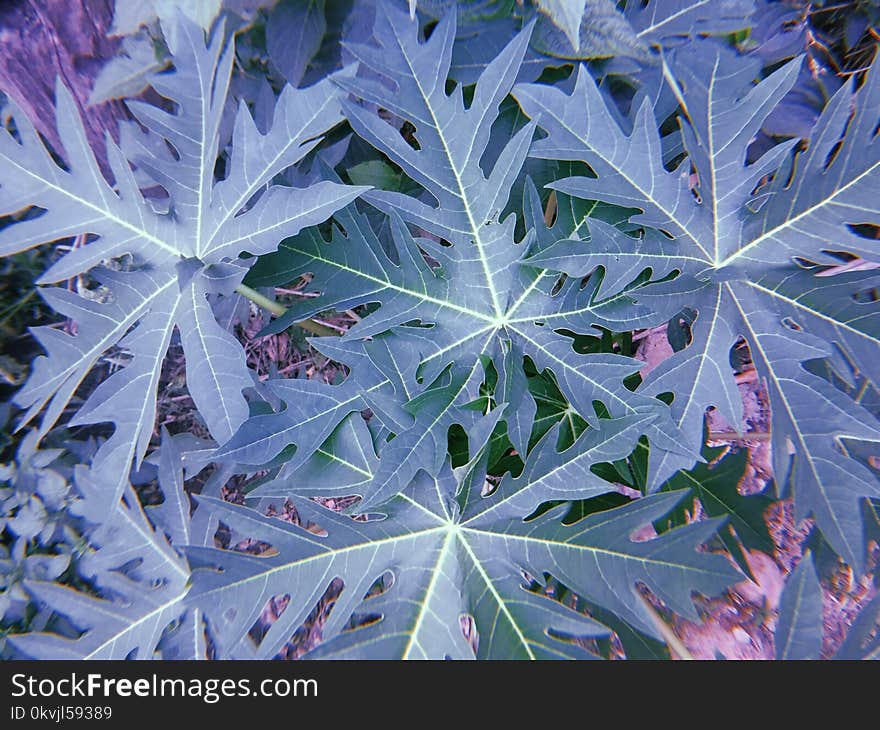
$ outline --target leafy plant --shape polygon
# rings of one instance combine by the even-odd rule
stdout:
[[[662,321],[624,296],[600,300],[594,285],[583,290],[573,278],[556,291],[557,277],[519,265],[539,236],[547,242],[570,234],[579,221],[561,215],[554,229],[546,230],[534,187],[526,186],[527,239],[515,242],[515,217],[499,218],[529,147],[534,127],[527,125],[500,150],[492,173],[485,177],[478,163],[489,141],[492,113],[511,86],[529,35],[521,33],[483,74],[467,111],[458,96],[446,96],[442,82],[447,70],[433,59],[449,57],[453,35],[452,20],[441,21],[428,43],[419,44],[414,28],[391,14],[377,20],[376,37],[382,48],[352,47],[367,68],[400,68],[393,93],[372,81],[342,80],[341,85],[361,97],[406,119],[417,119],[416,150],[377,116],[348,103],[345,110],[354,129],[396,163],[440,203],[435,207],[411,195],[390,191],[369,191],[362,198],[391,215],[392,241],[388,253],[372,233],[366,218],[351,209],[337,218],[342,227],[328,244],[315,229],[288,243],[252,271],[252,284],[278,284],[311,272],[312,287],[324,290],[275,322],[275,329],[325,310],[379,303],[380,307],[330,345],[315,344],[343,364],[356,356],[361,363],[341,385],[328,388],[285,382],[275,385],[275,394],[290,406],[279,415],[254,417],[218,453],[240,464],[265,464],[292,443],[297,446],[294,464],[308,457],[348,413],[368,408],[396,435],[372,484],[366,486],[360,509],[378,504],[402,490],[421,468],[434,477],[442,466],[447,431],[456,424],[469,431],[491,404],[479,405],[480,391],[489,363],[498,375],[494,403],[504,403],[508,433],[519,454],[526,454],[535,408],[528,395],[523,359],[527,355],[537,368],[552,370],[565,397],[588,423],[598,427],[597,401],[612,417],[645,414],[645,432],[671,449],[676,448],[665,405],[628,390],[622,382],[640,367],[635,360],[608,353],[577,356],[559,329],[603,326],[618,331]],[[447,243],[413,239],[402,221],[412,223]]]
[[[735,579],[735,572],[721,556],[700,554],[694,549],[714,532],[718,524],[710,521],[681,527],[648,542],[633,542],[630,533],[669,510],[682,496],[676,492],[638,500],[628,506],[590,516],[570,526],[561,523],[565,505],[524,523],[523,506],[554,493],[540,482],[556,476],[548,463],[541,472],[502,482],[490,498],[480,495],[486,466],[474,462],[454,472],[447,462],[434,479],[422,471],[402,494],[383,506],[384,519],[359,522],[298,499],[300,519],[323,528],[323,537],[223,501],[210,502],[221,520],[236,530],[274,546],[278,554],[257,557],[210,548],[195,549],[187,553],[195,570],[192,597],[206,613],[225,654],[230,656],[273,657],[327,587],[328,577],[341,577],[346,586],[324,628],[325,643],[316,650],[315,657],[406,658],[461,658],[520,659],[584,657],[584,650],[570,639],[607,636],[608,628],[535,590],[523,591],[523,580],[543,582],[550,573],[578,594],[652,636],[657,633],[649,615],[633,596],[634,581],[644,582],[678,612],[696,618],[690,591],[715,594]],[[333,453],[334,471],[358,471],[364,486],[381,467],[369,433],[357,415],[334,443],[342,447]],[[619,457],[632,445],[621,426],[637,431],[638,420],[625,417],[623,425],[611,420],[579,442],[579,457],[599,461]],[[291,601],[255,649],[247,632],[266,600],[290,591]],[[382,617],[366,626],[343,632],[354,614]],[[469,645],[459,624],[463,617],[471,617],[477,629]],[[305,469],[326,472],[328,457],[320,454]],[[373,583],[387,574],[380,594],[363,600]],[[278,491],[278,484],[253,491],[253,497]],[[300,482],[294,473],[287,485]]]
[[[36,360],[32,377],[17,395],[17,404],[28,409],[25,422],[45,410],[39,433],[45,434],[59,418],[88,372],[108,349],[120,345],[131,355],[129,363],[93,391],[78,410],[71,424],[114,423],[115,431],[96,454],[91,468],[106,483],[106,503],[111,509],[124,490],[130,466],[144,458],[153,429],[158,379],[173,330],[179,330],[189,369],[202,375],[188,378],[189,391],[212,436],[224,442],[248,415],[242,390],[253,385],[240,347],[215,321],[207,296],[232,294],[247,269],[234,261],[244,250],[253,255],[268,252],[285,236],[321,221],[360,192],[324,181],[302,190],[269,184],[273,177],[304,156],[315,146],[315,137],[341,121],[337,96],[327,83],[304,91],[285,90],[274,110],[272,127],[261,135],[246,109],[237,112],[227,176],[215,185],[214,175],[232,56],[220,26],[206,47],[199,27],[182,19],[171,48],[179,68],[153,78],[153,88],[178,106],[176,113],[135,101],[128,105],[147,133],[127,127],[126,154],[113,144],[107,150],[115,178],[113,187],[101,176],[70,97],[62,84],[57,85],[59,133],[67,160],[63,167],[51,157],[26,119],[13,113],[2,137],[2,157],[9,179],[0,190],[4,210],[10,215],[28,207],[40,211],[0,233],[0,249],[7,255],[71,234],[94,239],[62,257],[40,277],[40,283],[56,283],[88,271],[100,288],[90,297],[78,296],[61,287],[40,290],[54,309],[79,324],[75,338],[46,327],[35,332],[49,356]],[[165,190],[165,197],[145,198],[130,167],[131,162]],[[125,267],[100,265],[127,256]]]
[[[129,36],[94,84],[91,102],[133,94],[102,174],[71,95],[59,81],[56,96],[59,149],[51,149],[14,104],[7,105],[0,140],[0,251],[10,256],[56,241],[39,292],[66,323],[34,329],[45,352],[16,396],[19,428],[35,420],[1,491],[4,655],[43,658],[273,658],[296,648],[311,658],[531,658],[658,657],[687,651],[662,616],[700,622],[706,601],[757,575],[750,555],[780,548],[767,516],[787,499],[858,576],[874,569],[871,515],[876,498],[878,296],[877,257],[880,71],[853,74],[821,108],[808,136],[793,137],[791,96],[803,90],[802,60],[747,41],[753,3],[739,0],[711,13],[704,2],[283,2],[144,5],[142,16],[117,12],[113,32]],[[875,656],[878,601],[870,599],[841,646],[823,646],[823,587],[809,551],[790,575],[775,620],[778,659]],[[773,488],[755,482],[743,385],[768,402]],[[164,391],[183,369],[191,409],[178,420]],[[319,625],[321,641],[297,639],[309,624]],[[644,346],[649,340],[669,352],[655,363]],[[710,429],[720,418],[731,430],[722,439]],[[278,354],[300,342],[290,364]],[[302,325],[319,337],[291,337]]]
[[[715,44],[696,43],[688,47],[687,62],[669,64],[687,117],[681,128],[688,156],[673,170],[664,169],[656,124],[646,102],[640,106],[628,136],[616,123],[593,82],[581,71],[570,102],[560,90],[542,86],[521,86],[514,92],[528,115],[540,118],[549,135],[534,147],[534,154],[585,161],[597,176],[569,178],[552,183],[560,192],[632,205],[644,211],[633,220],[669,234],[647,235],[638,248],[624,241],[561,242],[538,257],[535,262],[581,276],[600,264],[612,271],[650,268],[663,275],[675,268],[683,274],[682,306],[697,312],[689,344],[656,369],[643,388],[648,393],[675,392],[672,413],[692,445],[700,444],[705,408],[717,407],[733,425],[741,421],[742,405],[729,365],[730,349],[740,336],[746,339],[759,373],[765,378],[774,412],[774,465],[779,485],[786,487],[789,475],[800,515],[814,514],[828,540],[851,565],[864,565],[860,499],[877,495],[878,483],[866,469],[849,458],[839,439],[878,440],[876,418],[802,364],[836,355],[836,370],[855,370],[876,381],[868,355],[878,343],[870,324],[870,301],[861,306],[857,296],[876,282],[873,270],[854,280],[835,280],[836,294],[816,287],[817,276],[841,261],[837,253],[871,257],[875,245],[852,230],[872,216],[871,182],[876,183],[880,169],[873,104],[880,89],[876,72],[871,72],[857,101],[849,84],[834,96],[817,123],[810,148],[799,156],[790,155],[795,140],[777,145],[753,162],[747,162],[747,147],[765,117],[793,85],[799,61],[792,61],[749,90],[757,65]],[[678,455],[654,449],[654,488],[685,464]],[[688,179],[692,169],[698,179],[692,193]]]

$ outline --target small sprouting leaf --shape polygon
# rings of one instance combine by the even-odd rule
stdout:
[[[100,593],[46,580],[28,581],[25,586],[35,601],[66,617],[78,633],[61,633],[45,630],[13,635],[8,640],[17,650],[34,659],[100,659],[153,658],[167,627],[187,612],[182,600],[187,590],[189,567],[184,559],[150,523],[133,490],[129,487],[124,499],[88,536],[89,549],[79,558],[78,572]],[[71,508],[91,521],[106,511],[101,485],[95,483],[92,474],[83,467],[77,467],[76,476],[77,488],[84,498]],[[169,491],[174,485],[164,485]]]

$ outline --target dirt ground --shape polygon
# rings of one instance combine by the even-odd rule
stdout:
[[[796,522],[792,500],[774,502],[763,515],[775,546],[771,556],[753,549],[748,552],[748,563],[755,580],[747,579],[737,584],[723,596],[712,600],[700,599],[698,603],[702,621],[697,623],[664,612],[664,617],[695,659],[774,659],[774,636],[781,593],[787,576],[803,557],[805,541],[812,527],[812,519]],[[753,367],[747,366],[736,376],[745,409],[739,432],[711,408],[707,414],[710,445],[748,451],[747,468],[737,490],[744,495],[774,490],[770,439],[770,411],[766,392]],[[831,658],[843,642],[849,627],[857,614],[876,594],[873,571],[880,557],[880,548],[872,541],[868,572],[860,578],[854,575],[852,569],[840,562],[822,582],[824,625],[822,657]],[[637,357],[645,361],[644,376],[672,352],[665,335],[665,326],[649,332],[641,339]],[[690,511],[696,520],[701,518],[699,504]]]

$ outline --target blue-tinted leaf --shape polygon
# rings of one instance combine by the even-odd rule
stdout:
[[[775,635],[776,660],[801,660],[818,659],[822,644],[823,623],[822,602],[822,592],[812,558],[807,552],[787,580],[780,601],[779,613]]]
[[[127,253],[136,263],[127,271],[94,272],[107,291],[102,298],[79,296],[61,288],[43,289],[47,301],[80,325],[77,337],[43,327],[36,331],[49,356],[37,358],[32,377],[16,397],[29,420],[45,409],[41,434],[54,424],[89,371],[110,348],[121,346],[129,362],[102,383],[79,409],[74,424],[112,423],[116,430],[95,456],[94,471],[106,484],[106,507],[111,509],[124,490],[131,464],[140,463],[152,434],[160,369],[175,329],[180,333],[187,360],[190,391],[214,439],[225,442],[247,416],[248,408],[241,390],[252,383],[242,350],[216,322],[205,296],[217,290],[211,267],[244,251],[257,255],[274,249],[281,239],[322,221],[361,191],[325,181],[301,190],[270,184],[275,175],[302,158],[315,146],[315,138],[341,120],[338,100],[329,81],[299,92],[287,86],[276,104],[272,126],[265,135],[258,132],[246,108],[237,113],[227,176],[214,184],[222,111],[225,106],[233,52],[219,26],[206,43],[202,28],[182,18],[170,42],[175,72],[153,76],[152,85],[160,94],[180,104],[174,113],[137,101],[128,106],[150,135],[128,137],[124,152],[110,143],[107,154],[116,179],[113,187],[101,176],[70,93],[59,84],[57,118],[66,166],[57,165],[23,115],[15,114],[17,136],[4,129],[0,143],[5,175],[0,184],[0,205],[6,214],[34,205],[46,211],[0,231],[0,253],[9,254],[70,235],[94,238],[58,260],[41,278],[42,283],[59,282]],[[151,176],[170,195],[170,211],[158,214],[137,187],[129,162]],[[227,293],[237,282],[230,280],[222,284]]]
[[[661,246],[653,243],[641,265],[630,257],[621,262],[603,254],[597,265],[651,268],[663,254],[683,273],[681,305],[697,311],[692,343],[655,368],[643,387],[645,394],[673,391],[672,415],[695,449],[701,444],[705,408],[721,407],[731,424],[739,424],[740,405],[729,362],[730,347],[744,336],[759,374],[766,379],[774,418],[773,455],[777,482],[784,487],[790,479],[799,515],[814,514],[827,539],[850,564],[864,565],[860,499],[879,493],[876,478],[835,445],[840,438],[880,441],[877,421],[847,396],[805,368],[804,362],[829,357],[835,348],[858,353],[872,342],[875,301],[860,309],[851,298],[859,292],[842,278],[817,297],[820,281],[797,268],[795,259],[826,265],[840,262],[829,250],[876,257],[874,242],[859,235],[852,224],[880,221],[876,205],[868,190],[880,170],[880,150],[875,139],[878,75],[874,69],[857,97],[846,86],[830,101],[815,127],[808,151],[794,158],[791,143],[779,144],[748,165],[746,149],[764,121],[797,79],[798,61],[786,64],[755,86],[756,64],[710,41],[693,43],[670,59],[669,71],[688,123],[682,127],[688,159],[671,173],[662,166],[657,125],[645,101],[637,111],[628,137],[612,117],[597,87],[582,69],[573,96],[543,85],[519,85],[514,93],[529,116],[538,120],[549,136],[535,143],[532,155],[585,161],[598,177],[569,178],[552,184],[556,189],[585,198],[637,205],[643,212],[630,220],[666,231],[676,240]],[[651,488],[691,462],[687,457],[652,450]],[[571,245],[556,262],[574,273],[588,269],[590,248],[574,258]],[[698,180],[691,191],[686,165],[694,165]],[[764,176],[775,175],[772,182],[754,192]],[[638,300],[650,305],[649,286]],[[657,300],[668,305],[667,288]],[[855,115],[846,121],[854,103]]]

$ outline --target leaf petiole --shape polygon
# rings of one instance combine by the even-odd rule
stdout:
[[[286,314],[288,310],[281,304],[265,296],[254,289],[244,284],[240,284],[235,291],[275,315],[280,317]],[[336,336],[339,334],[334,330],[310,319],[294,323],[301,328],[317,336]]]

